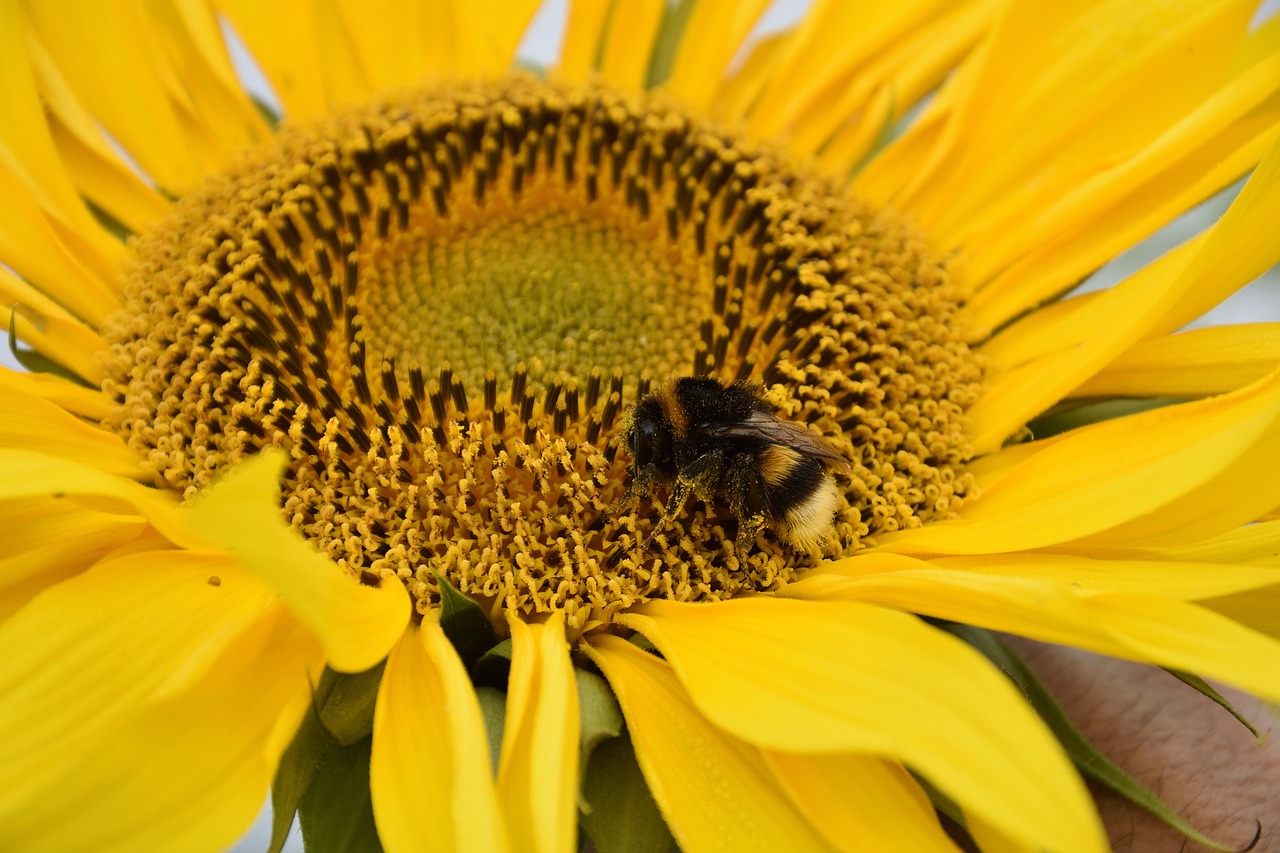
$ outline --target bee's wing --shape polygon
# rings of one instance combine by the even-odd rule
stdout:
[[[784,421],[769,413],[761,411],[754,411],[744,419],[728,423],[710,424],[703,430],[711,435],[744,438],[762,438],[772,443],[787,446],[804,455],[819,459],[834,467],[847,468],[850,464],[847,459],[834,451],[826,442],[804,427]]]

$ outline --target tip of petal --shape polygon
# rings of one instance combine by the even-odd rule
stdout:
[[[195,501],[190,514],[204,537],[233,554],[280,594],[288,607],[318,636],[333,669],[347,672],[364,671],[385,657],[408,623],[410,603],[400,583],[384,582],[377,588],[360,584],[306,541],[281,517],[279,509],[279,483],[287,459],[281,451],[268,451],[246,461],[230,471]]]

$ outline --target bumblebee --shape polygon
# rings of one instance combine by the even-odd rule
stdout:
[[[670,519],[680,512],[691,493],[709,503],[717,498],[725,502],[738,521],[737,546],[740,553],[752,545],[762,526],[769,525],[784,543],[797,550],[808,550],[832,535],[839,494],[829,471],[849,465],[848,461],[805,427],[779,419],[775,408],[762,398],[760,387],[740,382],[726,385],[711,377],[682,377],[666,383],[637,400],[622,423],[620,437],[631,458],[630,485],[620,504],[626,506],[650,495],[655,488],[670,488],[663,519]]]

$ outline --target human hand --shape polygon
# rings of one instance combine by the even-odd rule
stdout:
[[[1236,849],[1245,849],[1261,825],[1261,835],[1252,851],[1280,853],[1280,725],[1269,708],[1257,699],[1221,685],[1214,686],[1266,737],[1262,745],[1224,709],[1160,668],[1104,657],[1076,649],[1005,637],[1055,695],[1075,725],[1095,747],[1155,793],[1199,831],[1218,842]],[[1207,850],[1112,792],[1090,784],[1111,843],[1117,853]]]

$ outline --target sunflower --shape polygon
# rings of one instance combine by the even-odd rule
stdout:
[[[1179,331],[1280,260],[1280,19],[1254,21],[1254,3],[988,0],[902,4],[817,3],[793,28],[752,37],[767,2],[573,2],[558,55],[547,68],[516,68],[515,54],[538,3],[191,3],[0,4],[0,301],[23,371],[0,369],[4,569],[0,579],[0,845],[6,849],[219,849],[237,839],[272,790],[278,842],[297,812],[309,840],[340,836],[393,850],[735,849],[951,849],[968,834],[986,849],[1101,850],[1107,842],[1083,780],[1106,762],[1079,739],[999,632],[1165,667],[1214,697],[1203,676],[1279,700],[1280,334],[1273,323]],[[686,375],[742,384],[782,432],[829,456],[810,485],[834,495],[803,538],[768,501],[804,451],[782,444],[738,458],[735,484],[681,470],[666,487],[637,488],[636,401],[672,399],[670,382]],[[1215,225],[1107,290],[1074,293],[1081,279],[1185,210],[1248,174],[1247,184]],[[243,44],[269,80],[279,107],[247,93],[229,56]],[[1117,768],[1111,784],[1143,797]]]

